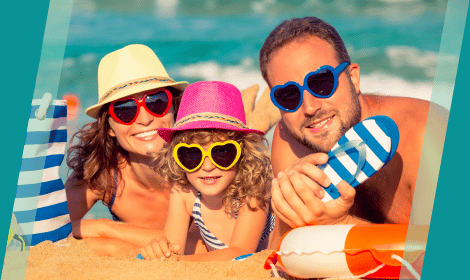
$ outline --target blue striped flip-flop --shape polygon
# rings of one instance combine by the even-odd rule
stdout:
[[[354,187],[360,184],[373,175],[391,160],[397,148],[399,140],[399,133],[397,125],[391,118],[381,115],[368,118],[357,124],[347,131],[333,147],[328,154],[329,160],[325,165],[319,166],[327,175],[331,179],[331,183],[329,187],[325,188],[325,196],[322,200],[326,202],[340,197],[337,187],[340,181],[344,180]]]

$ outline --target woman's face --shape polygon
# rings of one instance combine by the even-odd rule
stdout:
[[[145,108],[141,107],[135,121],[129,125],[119,123],[111,117],[107,118],[111,128],[108,134],[116,138],[120,146],[130,154],[141,155],[147,155],[158,152],[163,146],[164,140],[158,136],[157,129],[162,128],[169,128],[173,127],[175,113],[173,105],[168,113],[161,117],[157,117],[150,114]],[[139,93],[133,96],[138,99],[141,99],[147,92]]]

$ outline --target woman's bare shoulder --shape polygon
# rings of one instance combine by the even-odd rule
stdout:
[[[66,192],[75,196],[81,194],[90,198],[96,201],[101,199],[104,195],[96,189],[92,189],[86,181],[79,178],[78,177],[76,172],[72,172],[72,173],[65,182],[64,185]]]

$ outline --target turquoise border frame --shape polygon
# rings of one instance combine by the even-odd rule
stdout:
[[[73,5],[73,0],[49,0],[48,7],[47,16],[42,43],[41,55],[37,72],[33,98],[42,98],[43,93],[48,92],[52,94],[54,100],[57,96],[68,32]],[[26,271],[28,257],[27,253],[16,256],[15,262],[16,271],[4,271],[2,266],[2,279],[24,279]],[[12,198],[8,204],[10,207],[3,213],[9,213],[4,217],[6,228],[5,233],[8,232],[15,194]],[[20,115],[25,116],[24,120],[27,127],[27,117],[29,113],[31,101],[31,97],[20,99],[27,101],[24,108],[25,113]],[[21,12],[12,16],[25,16],[19,18],[24,21],[26,17],[36,12],[36,10],[26,10],[32,12],[31,14]],[[18,144],[20,145],[19,150],[21,151],[24,144],[25,134],[26,133],[22,132],[22,137]],[[11,92],[18,92],[18,85],[22,85],[26,83],[23,81],[15,85],[16,89],[10,89]],[[17,63],[29,63],[26,61],[20,61],[17,56],[17,61],[12,60],[12,64]],[[24,3],[19,3],[17,7],[20,12],[24,9],[20,5],[27,5]],[[21,163],[21,157],[16,154],[12,158],[20,158],[20,163],[16,166],[20,167]],[[18,176],[16,176],[16,182],[6,185],[11,185],[16,186],[18,182]],[[12,94],[12,98],[16,99],[22,96]],[[25,22],[30,26],[33,24],[29,21]],[[5,253],[5,249],[3,246],[0,250]],[[13,174],[19,174],[17,168]],[[20,33],[20,35],[27,36],[27,33]],[[41,81],[40,77],[48,77]],[[46,1],[38,3],[44,5]],[[16,116],[18,112],[15,113],[10,116]],[[20,46],[21,51],[25,52]],[[41,25],[37,27],[42,29]],[[27,46],[27,42],[23,43]],[[11,189],[16,190],[16,187]]]
[[[457,21],[460,16],[461,26],[454,26],[464,35],[460,46],[458,40],[461,35],[455,33],[451,36],[443,38],[442,44],[455,45],[449,47],[449,54],[460,54],[458,61],[458,70],[453,80],[448,77],[443,77],[443,83],[446,79],[453,86],[452,108],[450,112],[446,135],[440,137],[440,142],[445,136],[445,145],[441,158],[434,158],[441,160],[441,166],[436,162],[432,171],[437,174],[428,174],[435,178],[439,174],[433,207],[428,208],[428,215],[432,215],[423,269],[422,279],[463,279],[463,275],[468,275],[468,253],[470,249],[470,241],[467,229],[470,191],[468,180],[470,151],[467,147],[468,113],[468,105],[470,101],[468,86],[470,55],[468,51],[470,47],[470,21],[463,18],[465,14],[468,15],[468,0],[463,1],[448,1],[448,8],[454,5],[455,9],[445,20]],[[468,29],[464,32],[463,25]],[[434,98],[434,88],[432,96]]]
[[[432,155],[433,161],[428,167],[420,165],[415,193],[415,203],[413,203],[411,224],[430,224],[433,213],[433,226],[429,233],[428,253],[425,260],[422,279],[435,279],[439,270],[448,273],[450,269],[442,270],[444,260],[437,257],[442,253],[439,238],[452,238],[449,243],[455,245],[455,239],[460,240],[450,251],[456,253],[469,247],[465,231],[461,229],[461,222],[466,224],[466,220],[456,216],[466,210],[463,198],[455,195],[470,193],[464,190],[449,194],[446,190],[456,184],[460,187],[466,185],[465,169],[455,166],[467,164],[463,157],[457,157],[453,154],[468,155],[468,151],[459,149],[460,135],[461,127],[467,126],[463,109],[466,103],[456,101],[465,100],[467,93],[466,85],[461,86],[467,79],[464,75],[470,73],[466,68],[470,58],[464,53],[460,54],[462,47],[469,39],[469,34],[462,43],[468,8],[468,0],[450,0],[448,3],[431,101],[449,110],[454,99],[452,114],[454,120],[449,124],[446,137],[446,131],[437,131],[440,136],[437,141],[432,138],[433,130],[432,123],[443,121],[438,107],[431,106],[423,147],[427,145],[435,146],[436,150]],[[56,78],[45,81],[37,81],[33,98],[41,98],[44,91],[50,92],[56,97],[61,68],[72,8],[73,0],[51,0],[45,30],[38,72],[42,70],[46,62],[56,62],[60,67],[45,70],[47,76]],[[5,8],[12,11],[18,10],[22,13],[13,12],[12,18],[4,20],[4,26],[12,22],[19,25],[12,30],[19,29],[23,32],[13,37],[14,31],[9,33],[18,45],[16,56],[8,57],[7,65],[19,62],[18,57],[29,59],[24,69],[31,69],[36,72],[34,49],[40,44],[31,42],[42,36],[44,15],[40,15],[49,1],[41,0],[32,8],[25,9],[22,3],[9,3]],[[3,146],[11,145],[9,165],[6,173],[13,174],[5,177],[5,185],[16,185],[21,161],[20,157],[26,130],[12,127],[25,127],[27,123],[26,115],[29,111],[31,95],[27,93],[29,88],[27,83],[32,81],[30,72],[22,72],[21,76],[11,72],[4,77],[13,82],[4,89],[17,92],[20,84],[24,92],[20,92],[24,101],[16,108],[5,108],[5,116],[18,116],[13,126],[6,125],[6,128],[18,134],[13,139],[2,142]],[[4,237],[8,231],[11,210],[13,206],[14,190],[9,189],[2,201],[3,209],[2,222]],[[11,20],[19,14],[32,16],[39,13],[32,21],[40,23],[31,31],[37,34],[24,39],[26,28],[20,24],[21,18]],[[446,263],[452,265],[453,275],[459,273],[457,264],[458,254],[454,254]],[[448,142],[444,155],[443,150],[444,139]],[[439,195],[434,199],[437,185],[439,187]],[[448,57],[457,58],[449,65]],[[461,70],[456,73],[460,57]],[[449,279],[449,273],[442,276]],[[437,181],[440,169],[440,181]],[[29,50],[32,54],[24,55]],[[446,198],[451,198],[456,205]],[[456,141],[457,148],[452,145]],[[461,267],[462,273],[465,267]]]
[[[448,114],[451,107],[458,66],[466,21],[469,1],[450,0],[447,6],[438,59],[436,69],[425,133],[423,141],[422,150],[410,217],[410,224],[417,225],[426,225],[430,226],[438,179],[448,122]],[[408,232],[407,241],[405,248],[404,259],[407,260],[408,252],[413,252],[413,237],[418,233],[412,232],[410,227]],[[420,235],[427,237],[429,232],[421,232]],[[425,258],[422,276],[427,263]],[[403,265],[401,270],[407,270]]]

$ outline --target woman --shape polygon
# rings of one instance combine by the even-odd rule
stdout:
[[[158,58],[151,49],[143,45],[130,45],[106,55],[99,63],[98,76],[99,100],[97,104],[88,108],[86,114],[98,120],[86,125],[74,135],[71,142],[76,141],[68,150],[67,163],[73,172],[65,184],[70,215],[72,222],[74,236],[78,238],[86,238],[87,242],[95,252],[101,255],[137,255],[140,248],[148,244],[152,239],[161,235],[165,222],[168,208],[169,188],[152,168],[152,156],[163,147],[163,141],[156,133],[158,128],[169,128],[173,126],[181,94],[189,83],[177,82],[170,78]],[[110,208],[114,221],[105,219],[81,219],[97,201],[101,201]],[[194,252],[197,241],[197,235],[188,234],[187,252]],[[266,108],[262,108],[254,113],[248,112],[248,118],[260,120],[258,112],[266,113]],[[265,123],[258,124],[266,131],[276,122],[270,119]],[[252,88],[247,97],[253,104],[257,89]],[[205,246],[198,246],[204,250]],[[266,102],[262,105],[270,105]]]

